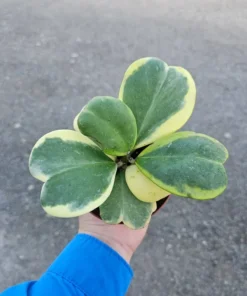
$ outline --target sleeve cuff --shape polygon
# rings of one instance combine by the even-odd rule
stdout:
[[[58,275],[70,282],[88,296],[101,296],[103,295],[108,296],[119,295],[117,296],[125,295],[133,276],[133,272],[128,263],[115,251],[107,245],[99,240],[89,235],[83,234],[78,234],[63,251],[47,271]]]

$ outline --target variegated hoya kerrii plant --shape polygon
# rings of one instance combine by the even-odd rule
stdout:
[[[161,60],[156,58],[142,58],[130,65],[125,74],[120,89],[118,98],[107,96],[95,97],[86,105],[74,120],[74,130],[57,130],[44,135],[35,145],[31,153],[29,165],[31,174],[36,178],[44,182],[41,193],[41,205],[48,214],[58,217],[75,217],[92,211],[99,207],[100,216],[106,223],[115,224],[122,222],[129,227],[135,229],[144,227],[150,220],[152,213],[156,210],[157,202],[170,194],[202,200],[215,198],[225,190],[227,183],[227,176],[223,165],[228,156],[227,150],[220,142],[206,135],[187,131],[177,132],[187,121],[191,115],[195,104],[196,94],[196,89],[194,81],[190,73],[181,67],[169,66]]]

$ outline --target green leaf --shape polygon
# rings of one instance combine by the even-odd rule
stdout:
[[[74,118],[73,125],[74,130],[81,133],[80,129],[79,131],[78,123],[78,119],[80,114],[81,113],[77,114],[78,115]],[[107,154],[106,155],[114,161],[116,160],[116,156],[111,155]],[[97,146],[93,141],[92,142],[93,144]],[[84,109],[83,107],[82,111]]]
[[[129,106],[133,113],[136,119],[138,133],[136,147],[137,148],[147,145],[166,135],[174,132],[181,128],[187,121],[191,115],[195,104],[196,94],[196,89],[194,81],[189,72],[182,68],[170,66],[156,58],[144,58],[134,62],[126,71],[119,93],[119,98]]]
[[[113,224],[118,224],[122,222],[130,228],[135,229],[143,228],[150,221],[152,212],[156,209],[156,203],[149,203],[143,202],[137,199],[131,192],[126,184],[124,171],[119,171],[116,176],[115,183],[111,194],[107,200],[100,207],[100,215],[103,220],[108,223]]]
[[[41,193],[41,203],[45,211],[52,216],[69,218],[70,217],[76,217],[84,214],[90,212],[101,205],[107,199],[111,192],[114,184],[116,169],[114,163],[107,163],[102,164],[89,164],[63,172],[52,177],[44,184]]]
[[[36,178],[44,182],[48,180],[52,176],[69,169],[84,166],[85,164],[100,163],[112,163],[111,159],[104,154],[91,140],[78,132],[67,130],[58,130],[49,133],[40,138],[35,145],[32,150],[29,161],[29,166],[31,174]]]
[[[130,190],[134,195],[135,197],[144,202],[155,202],[168,196],[170,193],[161,188],[154,183],[141,172],[136,165],[132,165],[127,167],[125,176],[127,184]]]
[[[136,164],[143,174],[156,184],[167,191],[177,195],[199,199],[210,199],[216,197],[224,191],[227,185],[227,178],[223,163],[228,159],[228,153],[225,147],[218,141],[208,136],[191,132],[179,132],[166,137],[158,141],[144,150],[137,158]]]
[[[78,116],[77,127],[75,123],[74,126],[79,128],[80,131],[91,139],[107,154],[119,156],[126,155],[135,145],[137,134],[136,122],[133,114],[129,107],[119,100],[111,97],[95,97],[89,102]]]
[[[89,139],[78,132],[67,130],[54,131],[44,136],[37,142],[32,151],[29,163],[31,174],[36,178],[46,183],[43,186],[41,194],[41,203],[45,211],[51,215],[59,217],[75,217],[91,211],[101,205],[107,198],[110,194],[113,187],[117,167],[115,163],[108,157]]]

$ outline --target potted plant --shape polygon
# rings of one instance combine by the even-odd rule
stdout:
[[[169,66],[161,60],[156,58],[142,58],[130,65],[125,74],[121,85],[118,98],[106,96],[93,98],[74,119],[74,130],[57,130],[43,136],[34,146],[30,156],[29,166],[31,174],[36,178],[44,182],[41,193],[41,205],[48,214],[58,217],[75,217],[99,209],[99,215],[105,222],[113,224],[123,223],[129,227],[135,229],[144,227],[150,220],[152,213],[156,210],[158,201],[163,199],[172,193],[184,197],[205,200],[214,198],[223,192],[227,185],[227,176],[223,165],[229,156],[226,149],[220,142],[206,135],[187,131],[177,132],[187,121],[191,115],[195,104],[196,96],[196,89],[194,81],[189,72],[180,67]]]

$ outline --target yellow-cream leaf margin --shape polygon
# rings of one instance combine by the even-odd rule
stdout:
[[[91,202],[86,206],[81,209],[75,210],[77,211],[72,211],[70,208],[70,204],[66,205],[60,205],[52,207],[50,206],[43,207],[43,208],[46,212],[48,214],[52,216],[63,218],[71,218],[80,216],[84,214],[88,213],[97,208],[104,203],[111,193],[114,185],[115,177],[117,169],[117,166],[113,174],[109,185],[99,198],[96,200]],[[45,187],[45,183],[42,188],[41,195],[41,197],[44,193]]]
[[[123,94],[125,86],[127,79],[131,76],[141,67],[145,64],[151,59],[153,59],[150,57],[145,57],[147,58],[142,58],[137,60],[130,65],[126,71],[124,75],[124,77],[122,83],[120,87],[119,94],[119,99],[122,100],[123,100]]]
[[[78,125],[78,120],[80,113],[78,113],[76,117],[74,119],[73,123],[73,127],[75,131],[80,132]]]
[[[210,190],[204,190],[198,187],[193,187],[193,189],[187,185],[185,183],[184,185],[185,191],[187,191],[191,193],[196,192],[197,194],[199,193],[202,195],[201,196],[200,200],[205,200],[212,199],[219,195],[226,189],[227,185],[216,189]],[[175,186],[172,186],[165,184],[161,181],[154,177],[146,170],[137,164],[138,167],[145,176],[149,178],[158,186],[164,189],[175,195],[186,197],[187,196],[186,194],[182,194],[181,192],[177,190]]]
[[[125,172],[125,176],[126,182],[130,190],[135,197],[141,201],[149,203],[157,202],[157,201],[166,197],[171,194],[170,193],[158,186],[143,174],[136,165],[132,165],[127,168]]]
[[[173,68],[175,69],[182,74],[187,78],[188,86],[188,92],[184,98],[184,104],[182,109],[175,114],[173,115],[159,127],[149,136],[138,144],[135,148],[139,148],[147,145],[154,142],[159,139],[166,135],[173,133],[183,127],[183,126],[188,120],[191,116],[192,115],[195,104],[196,98],[196,86],[194,80],[189,72],[185,69],[181,67],[169,66],[169,68]]]
[[[31,175],[35,178],[43,182],[46,182],[49,178],[50,177],[41,173],[39,168],[37,167],[31,166],[31,162],[32,156],[34,149],[35,149],[41,146],[47,139],[58,138],[65,142],[68,141],[80,142],[84,144],[87,144],[91,146],[98,147],[89,138],[83,135],[82,134],[72,130],[56,130],[44,135],[37,141],[32,150],[30,155],[29,162],[29,167]]]
[[[147,145],[166,135],[174,132],[181,128],[187,121],[190,117],[193,111],[195,105],[196,97],[196,88],[194,80],[190,73],[185,69],[181,67],[175,66],[169,66],[169,68],[173,68],[179,72],[187,78],[188,86],[188,92],[184,99],[184,105],[182,109],[174,115],[172,116],[152,133],[152,134],[138,144],[135,148],[139,148]],[[143,58],[138,60],[131,64],[125,73],[120,89],[119,94],[119,99],[123,101],[123,95],[126,82],[129,77],[134,74],[137,70],[151,59],[153,59],[151,57]]]
[[[170,135],[167,135],[158,140],[154,143],[145,149],[140,153],[139,157],[143,157],[151,152],[176,140],[190,137],[195,136],[203,137],[208,139],[214,143],[221,146],[222,150],[224,151],[225,157],[223,162],[221,163],[225,163],[229,156],[229,154],[227,150],[221,142],[220,142],[216,139],[204,134],[198,133],[191,131],[181,131]]]
[[[171,136],[164,137],[164,139],[160,139],[160,140],[151,145],[142,152],[139,156],[143,157],[147,154],[158,148],[167,144],[171,141],[182,138],[186,138],[186,137],[199,135],[199,136],[207,138],[217,144],[220,144],[225,153],[225,158],[222,164],[227,160],[229,155],[227,149],[217,140],[206,135],[198,133],[186,131],[182,131],[184,132],[179,132],[171,135]],[[186,185],[184,185],[185,191],[192,193],[192,192],[201,193],[201,197],[202,196],[201,200],[205,199],[205,200],[214,198],[220,194],[226,189],[227,185],[225,186],[220,187],[216,189],[208,190],[204,190],[198,187],[196,187],[192,188]],[[177,195],[186,197],[186,194],[182,194],[181,192],[177,190],[175,186],[171,186],[163,183],[163,182],[156,178],[146,170],[143,168],[137,163],[136,164],[137,166],[142,173],[153,182],[158,186],[171,193]]]

